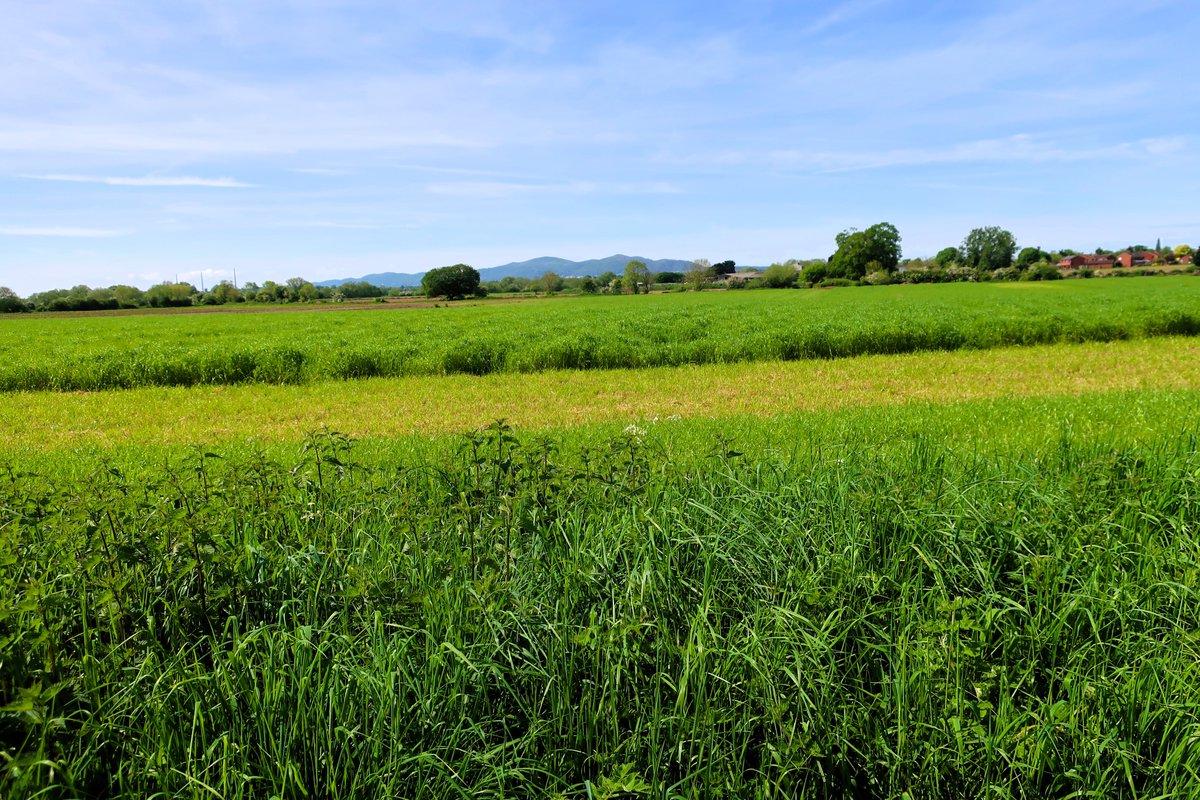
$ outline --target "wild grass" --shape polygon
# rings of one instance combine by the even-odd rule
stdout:
[[[1200,389],[1200,343],[1197,339],[1159,338],[1102,344],[1059,345],[817,361],[752,363],[630,370],[557,371],[520,375],[415,377],[279,386],[152,388],[90,393],[12,393],[0,399],[0,454],[63,448],[202,444],[253,439],[263,443],[294,440],[323,426],[359,437],[384,437],[419,433],[436,435],[471,429],[503,417],[522,430],[545,431],[608,421],[641,424],[654,418],[769,417],[804,411],[929,402],[940,403],[989,398],[1073,395],[1141,389]]]
[[[642,296],[562,298],[511,304],[470,303],[439,308],[299,314],[226,314],[75,318],[27,317],[0,320],[0,391],[37,390],[73,391],[156,386],[307,383],[320,380],[455,374],[530,373],[548,370],[616,369],[779,360],[795,360],[1073,342],[1110,341],[1167,335],[1190,336],[1200,332],[1200,281],[1178,278],[1056,282],[1017,292],[1005,284],[895,286],[853,290],[695,293]]]
[[[124,451],[121,455],[27,454],[0,471],[0,795],[7,797],[843,797],[1194,797],[1200,784],[1200,460],[1192,392],[888,408],[726,425],[681,421],[615,431],[521,436],[501,425],[440,443],[376,442],[362,449],[336,433],[311,436],[298,446]]]

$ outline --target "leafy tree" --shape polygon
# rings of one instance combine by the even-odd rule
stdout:
[[[961,258],[961,253],[957,247],[946,247],[937,253],[934,259],[938,266],[942,267],[943,269],[948,268],[959,262]]]
[[[900,244],[901,238],[897,229],[889,223],[881,222],[862,231],[851,229],[839,233],[836,238],[838,248],[830,259],[828,272],[829,276],[858,280],[868,272],[882,270],[890,273],[895,271],[899,263],[901,252]]]
[[[611,271],[607,271],[596,277],[596,282],[599,287],[610,287],[614,280],[620,280],[619,276]]]
[[[386,292],[383,287],[376,286],[365,281],[351,281],[341,284],[337,288],[345,298],[371,298],[384,296]]]
[[[264,282],[258,291],[255,296],[256,301],[261,302],[278,302],[286,300],[288,296],[288,290],[286,286],[269,280]]]
[[[596,280],[589,276],[585,276],[581,281],[579,287],[580,292],[584,294],[596,294],[598,290]]]
[[[0,313],[12,313],[26,311],[26,305],[16,293],[8,287],[0,286]]]
[[[422,287],[427,297],[444,296],[448,299],[458,299],[474,294],[480,285],[480,276],[477,270],[465,264],[457,264],[449,266],[432,269],[422,278]]]
[[[226,280],[219,283],[211,290],[210,294],[216,304],[224,304],[228,303],[241,302],[243,299],[239,290],[235,287],[231,281]]]
[[[640,260],[634,259],[627,264],[624,271],[624,284],[627,288],[631,288],[633,293],[637,294],[641,291],[640,287],[644,287],[648,293],[649,287],[649,272],[646,264]]]
[[[1174,255],[1178,258],[1182,258],[1193,255],[1193,248],[1187,244],[1181,244],[1176,246],[1173,250]]]
[[[811,285],[815,285],[830,277],[830,267],[828,263],[823,261],[818,261],[804,267],[801,277],[805,282]]]
[[[666,284],[675,284],[682,283],[684,278],[684,274],[679,272],[671,271],[665,271],[654,274],[653,278],[653,283]]]
[[[546,271],[540,278],[538,282],[539,288],[547,294],[554,294],[561,290],[563,285],[563,280],[558,274],[552,271]]]
[[[723,275],[733,274],[736,270],[736,263],[732,260],[726,260],[713,265],[712,266],[713,276],[716,277]]]
[[[1015,238],[1009,231],[993,226],[973,229],[964,240],[962,246],[963,265],[971,269],[989,272],[1011,266],[1016,248]]]
[[[512,276],[506,276],[497,283],[495,291],[506,293],[516,293],[526,291],[529,287],[530,283],[528,279],[523,279]]]
[[[762,276],[762,285],[768,288],[791,288],[797,284],[800,274],[794,262],[779,264],[773,264],[765,270]]]
[[[714,268],[707,259],[697,259],[692,262],[692,266],[684,276],[684,281],[692,290],[697,291],[703,290],[713,276],[713,272]]]
[[[113,285],[110,289],[120,308],[135,308],[143,305],[144,299],[144,292],[136,287],[125,285]]]
[[[1026,269],[1035,264],[1042,262],[1046,262],[1050,260],[1049,254],[1037,247],[1028,247],[1021,249],[1016,259],[1016,266],[1021,269]]]
[[[312,302],[320,298],[321,294],[319,289],[315,285],[308,281],[304,281],[298,291],[298,299],[303,302]]]
[[[147,304],[154,307],[174,307],[189,306],[193,304],[192,298],[197,292],[193,285],[186,283],[162,283],[150,288],[144,295]]]

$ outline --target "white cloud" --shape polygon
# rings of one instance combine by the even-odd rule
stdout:
[[[146,176],[140,177],[98,176],[63,174],[46,174],[42,175],[23,175],[22,177],[38,180],[85,183],[95,183],[116,186],[149,187],[195,187],[218,188],[251,188],[255,185],[236,180],[230,177],[208,178],[189,176]]]
[[[1022,162],[1026,163],[1075,162],[1102,159],[1127,159],[1152,158],[1176,154],[1187,150],[1187,140],[1183,137],[1148,139],[1091,147],[1073,147],[1027,134],[1019,134],[1008,137],[965,142],[938,147],[898,148],[875,151],[828,151],[778,150],[761,155],[736,152],[723,154],[714,158],[716,163],[737,164],[762,160],[777,166],[806,168],[827,172],[839,172],[896,167],[989,162]]]
[[[327,168],[293,168],[289,170],[294,173],[318,175],[321,176],[342,176],[350,174],[347,170]]]
[[[829,28],[854,20],[868,13],[889,0],[858,0],[854,2],[841,3],[823,16],[816,20],[800,33],[805,36],[811,36],[824,31]]]
[[[0,236],[45,237],[76,238],[104,238],[130,235],[132,231],[122,230],[68,227],[0,227]]]
[[[461,182],[443,182],[430,184],[426,189],[433,194],[457,197],[500,198],[536,194],[571,194],[582,195],[599,193],[647,195],[683,193],[680,188],[667,182],[601,183],[583,181],[555,184],[538,184],[495,181]]]

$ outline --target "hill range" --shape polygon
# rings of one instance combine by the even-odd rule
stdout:
[[[668,259],[654,259],[616,254],[605,258],[577,261],[547,256],[478,270],[483,281],[499,280],[506,277],[537,278],[551,270],[564,277],[589,275],[596,276],[609,271],[620,275],[629,261],[636,259],[645,262],[651,272],[677,271],[685,272],[693,265],[690,260]],[[334,279],[318,282],[316,286],[338,286],[347,282],[360,281],[383,287],[400,287],[419,286],[426,272],[412,273],[385,272],[365,275],[357,278]]]

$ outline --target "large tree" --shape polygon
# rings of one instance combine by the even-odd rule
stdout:
[[[432,269],[422,278],[422,287],[427,297],[444,296],[450,299],[462,298],[475,293],[480,284],[480,274],[474,268],[464,264],[448,266]]]
[[[881,222],[862,231],[851,229],[839,233],[836,238],[837,250],[830,258],[828,272],[829,276],[859,280],[869,272],[882,270],[890,273],[896,270],[901,256],[900,235],[896,227],[887,222]]]
[[[643,286],[648,293],[650,275],[646,264],[640,260],[634,259],[627,263],[624,272],[624,285],[632,290],[633,294],[638,294]]]
[[[1011,232],[994,226],[973,229],[964,240],[961,248],[964,266],[977,270],[988,271],[1011,267],[1016,249],[1016,241]]]
[[[26,310],[25,304],[19,296],[14,291],[7,287],[0,286],[0,313],[19,312]]]

